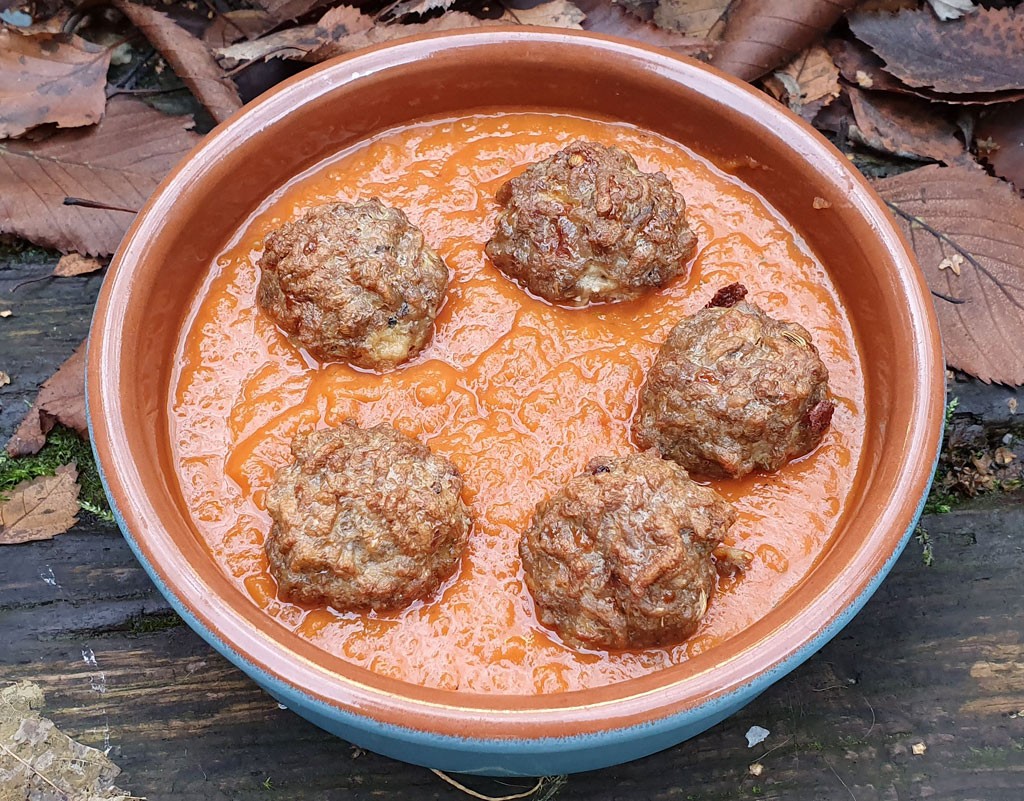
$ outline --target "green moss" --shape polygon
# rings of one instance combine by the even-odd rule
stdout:
[[[99,518],[111,522],[113,518],[103,489],[90,445],[71,430],[58,425],[49,433],[45,446],[36,454],[20,457],[12,457],[4,451],[0,451],[0,498],[5,498],[14,487],[23,481],[54,474],[58,467],[73,462],[77,465],[79,475],[78,480],[80,487],[79,503],[82,509]]]
[[[137,635],[158,633],[183,626],[185,622],[175,613],[171,612],[169,613],[154,615],[146,615],[133,619],[129,633]]]

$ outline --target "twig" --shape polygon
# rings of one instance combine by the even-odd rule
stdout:
[[[63,201],[63,205],[68,206],[77,206],[87,208],[103,210],[118,211],[133,214],[137,214],[138,210],[125,207],[117,206],[85,198],[71,197],[65,197]]]
[[[870,735],[876,723],[876,719],[875,710],[866,697],[862,695],[863,699],[868,706],[871,712],[872,718],[871,723],[867,731],[864,736],[866,738]]]
[[[469,796],[484,801],[514,801],[514,799],[522,799],[533,795],[539,791],[544,786],[547,781],[547,777],[541,777],[531,789],[520,793],[502,796],[490,796],[479,793],[463,785],[442,771],[435,769],[430,769],[433,773],[443,780]]]
[[[132,88],[134,89],[110,87],[107,95],[108,99],[120,95],[145,96],[155,95],[176,92],[188,89],[184,84],[178,84],[180,85],[160,88]]]
[[[119,82],[108,87],[108,98],[111,91],[123,89],[132,88],[140,73],[144,70],[157,54],[157,52],[154,48],[150,48],[148,53],[135,64],[126,75],[121,78]]]
[[[832,765],[827,758],[822,755],[822,759],[836,777],[853,800],[854,801],[858,800],[852,791]]]
[[[13,758],[27,768],[59,794],[65,799],[69,798],[67,792],[61,788],[39,771],[30,763],[9,749],[4,744],[0,743],[0,748],[8,755]]]
[[[910,224],[912,234],[915,224],[952,248],[980,272],[992,279],[992,275],[973,255],[949,236],[936,229],[920,218],[905,211],[889,200],[885,200],[886,205],[896,214]],[[932,294],[941,299],[954,304],[963,304],[966,300],[953,298],[931,289]],[[1001,287],[998,281],[993,282]]]

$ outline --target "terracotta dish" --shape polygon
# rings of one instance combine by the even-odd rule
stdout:
[[[355,744],[403,760],[446,770],[491,774],[552,775],[599,768],[650,754],[699,733],[736,711],[826,643],[854,616],[882,581],[911,535],[926,496],[941,437],[945,385],[939,336],[927,287],[881,201],[841,154],[803,122],[755,90],[702,64],[621,40],[581,33],[523,28],[488,29],[408,40],[323,64],[272,90],[213,131],[167,178],[141,211],[117,252],[98,304],[89,345],[87,391],[93,444],[115,515],[133,550],[171,604],[200,635],[290,709]],[[254,602],[210,555],[184,500],[175,467],[168,409],[180,338],[214,260],[254,211],[297,175],[380,132],[414,122],[497,110],[554,112],[627,124],[679,143],[753,190],[784,219],[825,270],[850,322],[864,373],[863,435],[858,462],[834,533],[802,580],[748,627],[676,664],[630,679],[576,691],[510,695],[420,686],[360,667],[299,637]]]

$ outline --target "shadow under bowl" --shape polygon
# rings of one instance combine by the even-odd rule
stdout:
[[[167,177],[134,222],[116,255],[98,303],[89,344],[87,388],[93,444],[115,515],[133,550],[171,604],[200,635],[284,704],[323,728],[370,750],[429,767],[494,775],[542,775],[587,770],[624,762],[679,743],[732,714],[819,649],[848,622],[875,590],[910,537],[928,490],[941,436],[945,383],[940,341],[927,287],[881,201],[838,151],[799,119],[750,87],[699,63],[625,41],[582,33],[523,28],[489,28],[404,41],[326,63],[272,90],[217,128]],[[864,445],[857,475],[838,529],[808,576],[758,623],[686,663],[633,680],[578,692],[520,697],[435,690],[385,678],[319,650],[261,612],[214,561],[193,527],[179,489],[169,443],[168,393],[177,340],[192,302],[217,253],[258,205],[298,173],[377,132],[422,119],[498,108],[546,110],[628,122],[684,144],[757,191],[788,220],[828,270],[851,319],[863,361],[867,396]]]

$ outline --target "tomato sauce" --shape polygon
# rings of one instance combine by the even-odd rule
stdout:
[[[442,689],[527,694],[569,691],[629,679],[684,661],[749,626],[779,602],[807,573],[836,528],[856,472],[863,436],[864,392],[861,365],[850,325],[828,274],[789,225],[758,194],[677,143],[626,125],[542,113],[508,113],[416,124],[368,140],[291,181],[256,211],[215,261],[184,329],[169,401],[172,438],[181,487],[197,530],[215,558],[258,606],[288,629],[325,650],[384,675]],[[751,300],[779,318],[796,321],[809,329],[827,367],[837,406],[831,428],[817,451],[771,474],[712,483],[740,512],[726,542],[752,551],[755,561],[744,576],[722,580],[696,636],[672,647],[613,653],[574,651],[539,624],[522,578],[517,542],[536,505],[599,454],[631,453],[629,426],[645,371],[676,320],[702,307],[717,289],[736,280],[748,286]],[[297,432],[338,425],[350,417],[365,427],[386,421],[451,459],[462,471],[475,525],[460,570],[436,595],[399,612],[358,614],[290,603],[279,597],[262,546],[271,524],[263,499],[277,469],[290,461],[289,444]],[[506,179],[578,138],[618,145],[634,155],[642,171],[664,171],[684,197],[700,247],[687,275],[631,303],[562,309],[530,296],[496,270],[482,251],[499,211],[493,194]],[[413,362],[383,376],[338,364],[318,364],[286,338],[255,306],[262,241],[271,230],[318,204],[374,197],[404,210],[450,267],[452,280],[430,344]]]

